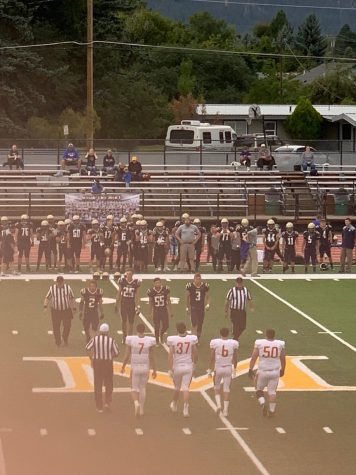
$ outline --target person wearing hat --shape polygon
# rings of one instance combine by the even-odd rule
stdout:
[[[167,230],[164,226],[163,222],[158,221],[155,228],[153,230],[152,235],[153,233],[154,247],[153,261],[155,268],[155,272],[163,271],[165,267],[165,263],[168,245],[169,245],[169,234]]]
[[[16,235],[15,239],[18,250],[18,272],[21,272],[22,262],[23,257],[25,257],[26,267],[26,271],[29,272],[30,270],[30,266],[29,259],[31,246],[33,246],[34,237],[33,234],[33,224],[31,223],[28,215],[24,213],[21,217],[19,222],[15,224],[16,230]]]
[[[46,310],[50,304],[53,329],[53,333],[56,345],[60,347],[63,340],[64,347],[68,345],[68,339],[71,327],[71,322],[73,318],[73,313],[76,309],[74,294],[70,286],[65,283],[63,276],[58,276],[56,280],[55,284],[51,285],[44,300],[44,309]]]
[[[45,256],[46,270],[48,271],[49,267],[50,257],[50,240],[52,236],[52,233],[50,229],[49,224],[47,220],[43,220],[40,227],[36,231],[36,237],[39,242],[36,271],[39,271],[42,258],[43,254]]]
[[[132,181],[142,181],[142,166],[140,162],[137,157],[138,156],[132,156],[131,160],[128,166],[128,171],[131,173],[132,177]]]
[[[72,143],[69,143],[68,146],[63,155],[63,159],[61,163],[61,167],[64,171],[67,167],[72,171],[79,172],[81,167],[81,162],[79,154]]]
[[[99,334],[93,337],[86,345],[86,349],[89,353],[92,364],[94,379],[94,392],[96,408],[99,413],[103,413],[103,409],[110,410],[112,401],[114,368],[113,367],[113,359],[119,355],[119,349],[117,343],[113,338],[109,336],[109,325],[106,323],[101,323],[99,330]],[[103,384],[105,387],[105,402],[103,405],[103,397],[102,390]]]

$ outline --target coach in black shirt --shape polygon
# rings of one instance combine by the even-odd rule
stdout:
[[[254,308],[250,291],[244,286],[242,277],[238,277],[236,280],[236,286],[229,290],[226,298],[225,307],[225,316],[227,319],[229,308],[230,310],[230,317],[233,327],[233,338],[238,341],[240,336],[246,328],[246,309],[248,304],[251,311],[255,309]]]
[[[71,321],[73,318],[73,311],[75,311],[75,301],[73,292],[70,286],[64,282],[63,276],[58,276],[55,283],[49,289],[44,301],[44,308],[46,309],[50,304],[54,338],[56,344],[59,348],[63,340],[64,346],[68,346],[68,339],[71,327]],[[63,326],[62,336],[61,334],[61,328]]]

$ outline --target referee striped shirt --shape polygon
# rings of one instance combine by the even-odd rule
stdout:
[[[113,338],[105,334],[99,334],[90,340],[86,347],[87,350],[93,350],[93,360],[111,360],[120,353],[117,344]]]
[[[252,298],[249,290],[245,287],[240,288],[236,287],[234,287],[228,291],[227,297],[226,297],[229,302],[230,309],[239,310],[246,310],[247,302],[248,300],[252,300]]]
[[[50,302],[51,307],[55,310],[69,310],[71,301],[75,298],[73,292],[71,288],[68,284],[64,284],[64,285],[60,287],[56,284],[55,284],[50,287],[46,297]]]

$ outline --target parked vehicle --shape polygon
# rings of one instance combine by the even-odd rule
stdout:
[[[302,161],[302,155],[305,151],[307,145],[284,145],[275,149],[273,153],[278,169],[285,170],[293,170],[295,165],[301,165]],[[319,151],[313,147],[310,147],[310,151],[314,154],[314,161],[316,165],[321,165],[328,162],[328,154],[324,152]]]
[[[168,128],[166,138],[166,147],[177,150],[205,150],[230,151],[234,149],[235,143],[237,136],[232,127],[225,125],[212,125],[209,123],[203,123],[199,121],[191,120],[183,120],[180,125],[173,125]]]
[[[236,148],[240,149],[247,146],[253,151],[257,151],[262,143],[269,147],[272,152],[279,146],[283,145],[283,141],[276,135],[271,135],[267,134],[265,137],[263,134],[246,134],[237,137],[236,142]]]

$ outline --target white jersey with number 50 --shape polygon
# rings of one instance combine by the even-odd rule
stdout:
[[[210,344],[210,348],[215,351],[215,368],[228,366],[232,366],[234,352],[239,348],[239,344],[236,340],[232,339],[225,339],[219,338],[211,340]]]
[[[147,336],[141,337],[135,335],[131,336],[127,336],[125,341],[126,345],[131,347],[131,367],[140,366],[147,366],[149,369],[149,352],[150,348],[156,344],[156,341],[154,337]]]
[[[259,358],[258,369],[270,371],[275,370],[281,370],[281,363],[280,358],[282,351],[285,347],[285,342],[281,340],[276,340],[260,339],[255,341],[255,348],[258,348]]]
[[[183,336],[177,335],[175,336],[169,336],[167,339],[167,345],[173,348],[173,356],[174,366],[192,364],[192,347],[198,343],[198,339],[196,335],[189,335]]]

